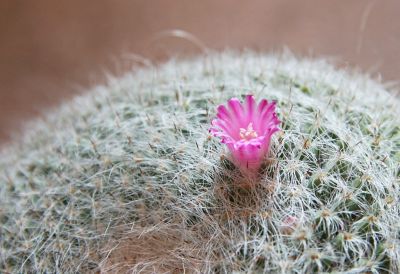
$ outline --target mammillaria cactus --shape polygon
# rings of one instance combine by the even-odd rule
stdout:
[[[396,273],[400,272],[399,175],[400,145],[399,100],[379,83],[359,74],[335,69],[323,60],[297,59],[289,54],[278,55],[218,53],[187,61],[171,61],[160,67],[143,69],[112,80],[105,86],[101,86],[48,114],[44,121],[34,121],[23,139],[4,149],[0,161],[0,268],[2,273],[49,273],[101,272],[181,273],[301,273],[324,272],[347,273]],[[272,136],[269,153],[265,155],[254,183],[246,184],[247,177],[232,162],[223,144],[208,132],[219,105],[234,97],[243,100],[250,92],[258,102],[265,98],[275,102],[281,130]]]

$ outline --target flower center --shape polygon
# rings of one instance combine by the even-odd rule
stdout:
[[[253,124],[251,123],[250,122],[247,128],[248,129],[242,128],[240,128],[240,136],[242,140],[250,140],[254,138],[258,137],[258,136],[257,132],[253,129]]]

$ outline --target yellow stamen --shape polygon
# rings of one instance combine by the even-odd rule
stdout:
[[[251,123],[250,122],[247,128],[248,129],[240,128],[240,135],[241,139],[245,140],[249,140],[258,137],[257,133],[253,128],[253,124]]]

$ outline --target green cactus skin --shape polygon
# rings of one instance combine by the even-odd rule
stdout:
[[[173,60],[161,66],[142,69],[119,78],[112,78],[106,86],[100,86],[51,112],[42,120],[31,123],[23,138],[3,150],[0,160],[0,273],[14,273],[139,272],[202,273],[400,273],[400,205],[399,201],[400,123],[399,100],[381,84],[363,75],[337,69],[323,60],[297,59],[289,53],[274,55],[224,52],[184,61]],[[249,183],[231,163],[223,144],[209,135],[208,129],[217,105],[232,97],[242,97],[250,92],[256,97],[277,100],[282,131],[273,137],[270,154],[260,173],[258,181]],[[287,226],[287,219],[296,220]]]

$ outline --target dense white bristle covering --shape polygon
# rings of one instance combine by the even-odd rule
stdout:
[[[400,125],[400,104],[398,99],[381,84],[363,75],[336,69],[324,60],[298,59],[289,54],[227,53],[210,54],[186,61],[170,61],[162,66],[143,69],[112,80],[48,114],[46,119],[32,123],[23,139],[4,149],[0,159],[0,273],[73,273],[77,272],[192,273],[300,273],[325,272],[348,273],[398,273],[400,269],[400,210],[399,195]],[[281,131],[273,136],[270,153],[257,178],[249,182],[229,160],[229,155],[217,138],[209,136],[208,130],[217,106],[232,97],[242,98],[250,93],[259,99],[276,100]]]

